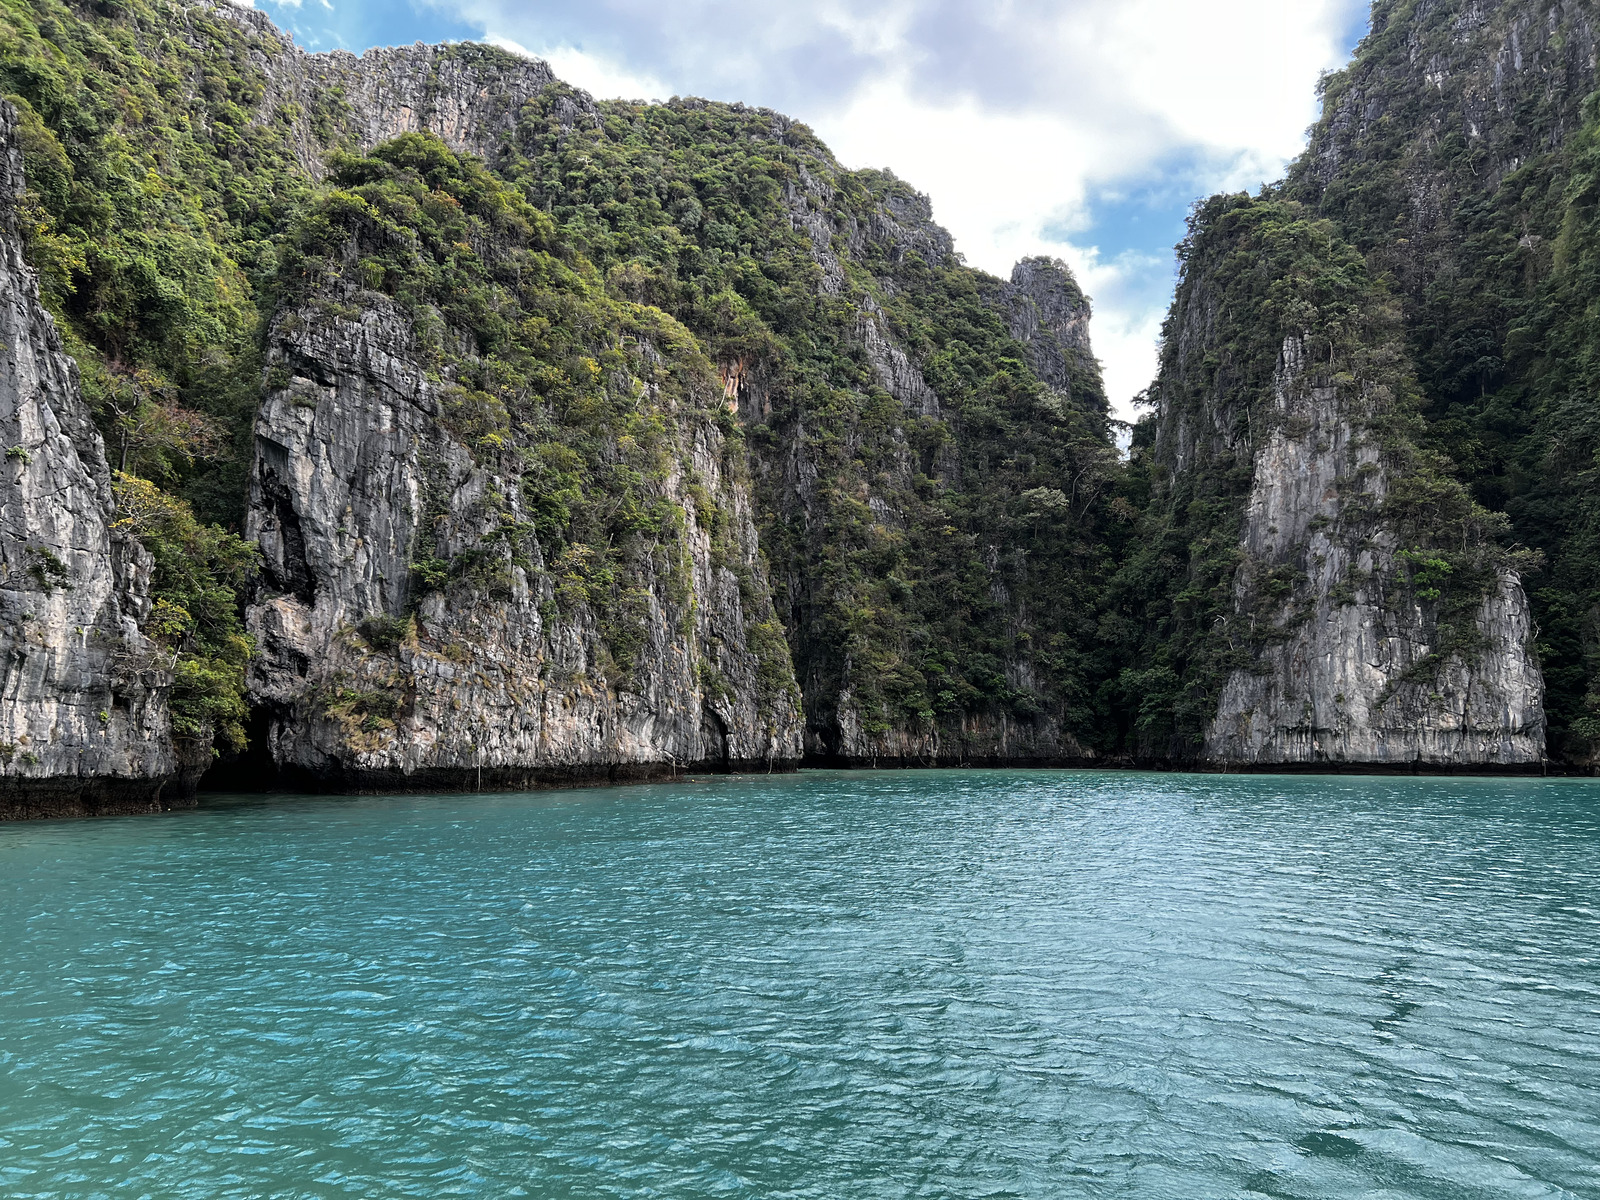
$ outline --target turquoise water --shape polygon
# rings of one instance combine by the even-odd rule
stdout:
[[[16,1197],[1175,1197],[1600,1197],[1600,785],[1562,781],[1300,779],[1057,773],[809,774],[524,796],[221,799],[172,816],[0,826],[0,1196]]]

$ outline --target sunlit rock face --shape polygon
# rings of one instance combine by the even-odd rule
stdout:
[[[1244,561],[1237,576],[1235,619],[1275,626],[1250,665],[1229,675],[1205,743],[1206,757],[1221,764],[1335,764],[1517,767],[1538,764],[1544,756],[1543,681],[1532,650],[1532,624],[1526,597],[1515,571],[1501,571],[1472,615],[1468,649],[1441,648],[1449,637],[1425,598],[1407,586],[1397,552],[1406,548],[1394,529],[1370,514],[1380,513],[1390,487],[1377,436],[1353,417],[1334,387],[1316,380],[1301,339],[1286,340],[1274,383],[1278,421],[1256,459],[1241,545]],[[1262,602],[1263,581],[1284,570],[1293,582],[1282,603]]]
[[[63,351],[53,321],[40,304],[36,276],[25,260],[14,207],[24,188],[22,160],[11,105],[0,105],[0,451],[0,727],[0,817],[155,808],[182,796],[186,780],[170,735],[166,696],[172,680],[168,657],[139,632],[138,623],[148,612],[150,556],[117,530],[104,447],[80,392],[76,365]]]
[[[657,402],[671,445],[662,496],[685,515],[680,540],[647,560],[631,594],[627,658],[602,613],[561,593],[562,573],[533,543],[520,563],[495,534],[526,521],[515,456],[476,454],[442,424],[445,385],[423,368],[409,317],[370,294],[352,318],[315,304],[281,314],[273,327],[270,369],[278,380],[258,418],[248,531],[263,546],[266,590],[249,617],[262,652],[251,673],[253,701],[271,717],[266,736],[277,767],[315,785],[373,791],[438,786],[516,786],[572,780],[656,777],[687,770],[790,769],[800,758],[800,717],[786,649],[773,625],[740,449],[729,444],[710,414],[721,399],[707,378],[703,407],[674,407],[637,380],[646,402]],[[424,539],[430,556],[473,564],[471,577],[431,591],[421,587],[415,568]],[[732,524],[730,537],[714,546],[707,518],[713,505]]]
[[[1550,753],[1568,767],[1585,765],[1580,739],[1558,729],[1555,681],[1575,664],[1551,660],[1548,694],[1533,639],[1552,609],[1577,611],[1566,642],[1592,643],[1593,607],[1559,596],[1564,547],[1517,515],[1537,480],[1510,478],[1539,458],[1508,429],[1540,432],[1535,375],[1552,365],[1515,344],[1562,256],[1563,207],[1597,61],[1594,16],[1584,5],[1487,0],[1475,4],[1374,5],[1371,30],[1347,67],[1323,81],[1323,113],[1284,182],[1238,204],[1263,223],[1298,221],[1302,253],[1254,279],[1254,297],[1276,292],[1278,324],[1242,359],[1238,348],[1252,341],[1235,316],[1246,288],[1226,299],[1210,285],[1250,267],[1208,256],[1205,229],[1184,243],[1185,271],[1165,332],[1156,453],[1169,478],[1196,485],[1185,497],[1226,511],[1213,530],[1240,558],[1215,626],[1215,702],[1194,757],[1223,765],[1538,769]],[[1423,494],[1449,480],[1510,519],[1425,519]],[[1515,555],[1495,550],[1533,545],[1545,555],[1532,606]],[[1341,246],[1349,271],[1332,269],[1329,246]],[[1547,346],[1556,359],[1578,348]]]
[[[346,323],[310,311],[274,324],[273,356],[299,391],[270,394],[260,414],[249,524],[266,552],[268,593],[250,617],[264,655],[252,674],[254,703],[269,717],[272,761],[335,786],[419,786],[430,778],[516,782],[545,775],[671,770],[689,763],[784,764],[804,755],[839,763],[1053,762],[1089,759],[1055,712],[970,714],[941,726],[864,707],[849,653],[811,622],[818,577],[773,563],[804,710],[804,741],[794,740],[802,704],[756,694],[756,661],[742,630],[774,617],[757,525],[777,521],[825,537],[828,478],[816,430],[801,422],[769,439],[732,447],[714,426],[678,427],[686,471],[666,485],[688,515],[696,510],[686,479],[715,485],[717,506],[736,515],[740,582],[693,547],[696,632],[681,638],[682,613],[651,609],[648,666],[620,690],[596,673],[604,639],[594,627],[549,619],[550,595],[535,573],[469,618],[435,596],[416,607],[420,638],[379,662],[349,631],[374,612],[399,613],[419,489],[443,488],[462,544],[481,534],[468,510],[497,482],[438,432],[437,399],[405,342],[403,324],[377,307]],[[304,54],[254,11],[215,8],[264,38],[265,111],[293,111],[298,159],[312,176],[325,170],[319,121],[366,150],[398,134],[423,130],[495,167],[522,144],[531,101],[541,100],[565,133],[595,131],[605,116],[589,97],[558,84],[547,66],[480,46],[410,47],[353,54]],[[819,296],[834,301],[868,371],[862,384],[883,389],[901,409],[898,448],[887,470],[859,481],[868,510],[887,538],[904,531],[895,493],[909,490],[919,467],[905,428],[952,418],[886,312],[860,284],[863,262],[888,272],[912,259],[941,269],[955,261],[951,236],[932,220],[930,201],[898,183],[865,208],[839,194],[840,165],[790,118],[762,111],[760,136],[780,145],[806,144],[809,154],[783,192],[784,220],[808,240]],[[1070,370],[1092,375],[1092,405],[1105,406],[1087,337],[1088,305],[1063,264],[1030,259],[998,304],[1067,403]],[[775,379],[764,361],[719,362],[724,402],[745,428],[759,428],[772,416]],[[375,719],[328,699],[331,690],[404,693],[395,715]],[[426,657],[445,645],[478,647],[495,666],[486,672]],[[1035,665],[1020,652],[1003,665],[1007,680],[1022,690],[1037,685]],[[934,467],[943,480],[960,480],[959,457],[949,452]],[[710,645],[727,657],[709,675],[696,664]]]

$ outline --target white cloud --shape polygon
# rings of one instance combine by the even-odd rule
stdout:
[[[1096,353],[1104,362],[1108,392],[1124,417],[1128,399],[1148,385],[1154,360],[1153,346],[1164,296],[1131,307],[1117,302],[1117,293],[1128,290],[1128,280],[1156,272],[1164,284],[1171,267],[1143,256],[1107,256],[1085,239],[1053,236],[1045,230],[1083,226],[1089,177],[1083,164],[1096,163],[1113,176],[1140,167],[1126,146],[1105,138],[1092,127],[1043,113],[991,114],[968,102],[943,110],[914,102],[904,87],[888,81],[861,94],[847,110],[814,122],[818,132],[847,166],[886,165],[932,197],[935,218],[953,232],[958,248],[970,264],[1004,277],[1021,257],[1045,252],[1066,259],[1097,306],[1092,331]]]
[[[1081,250],[1074,246],[1050,247],[1069,262],[1086,293],[1097,300],[1090,329],[1096,354],[1101,361],[1107,394],[1112,398],[1118,418],[1131,421],[1136,414],[1131,400],[1149,386],[1155,373],[1156,352],[1173,266],[1169,257],[1128,253],[1106,260],[1095,249]],[[1142,283],[1147,294],[1155,290],[1160,299],[1118,303],[1105,297],[1115,297]],[[1162,282],[1158,291],[1147,286],[1151,276]]]
[[[1364,10],[1364,0],[819,0],[775,5],[766,0],[545,0],[537,8],[517,0],[432,0],[441,7],[482,25],[498,44],[548,59],[559,76],[604,98],[692,94],[771,105],[813,126],[847,167],[885,166],[932,197],[935,213],[971,264],[1001,275],[1024,254],[1050,253],[1068,260],[1097,304],[1092,335],[1121,415],[1154,374],[1156,336],[1171,288],[1171,214],[1204,193],[1255,186],[1280,175],[1314,116],[1318,74],[1341,64],[1348,30]],[[1129,240],[1123,219],[1152,189],[1166,196],[1157,234]]]
[[[1341,63],[1348,4],[1340,0],[1286,4],[1279,0],[1232,0],[1204,5],[1178,0],[1124,0],[1066,18],[1038,36],[1053,39],[1064,72],[1080,66],[1090,75],[1089,103],[994,111],[972,97],[945,106],[916,96],[903,73],[880,80],[811,122],[847,166],[886,165],[932,197],[936,217],[951,230],[970,264],[1003,276],[1022,255],[1050,252],[1068,261],[1097,306],[1091,333],[1119,416],[1132,417],[1131,400],[1154,376],[1157,341],[1174,268],[1170,254],[1106,254],[1095,242],[1087,204],[1092,192],[1118,184],[1171,184],[1159,176],[1175,156],[1199,165],[1186,170],[1189,199],[1217,190],[1251,188],[1277,177],[1303,144],[1304,130],[1315,117],[1315,83],[1320,73]]]
[[[516,41],[490,29],[483,38],[486,42],[524,57],[542,59],[548,63],[559,79],[601,98],[661,101],[672,94],[672,89],[654,77],[629,71],[614,63],[569,45],[558,45],[531,51]]]

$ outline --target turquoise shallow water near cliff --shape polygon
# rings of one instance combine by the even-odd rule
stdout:
[[[1294,779],[1059,773],[917,772],[783,777],[517,796],[223,800],[173,816],[0,827],[0,1194],[9,1197],[1078,1197],[1600,1197],[1600,785],[1566,781]]]

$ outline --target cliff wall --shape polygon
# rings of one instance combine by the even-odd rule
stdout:
[[[268,395],[258,417],[247,531],[263,545],[266,590],[249,615],[260,648],[251,693],[271,717],[267,740],[277,766],[310,786],[371,790],[644,777],[692,770],[787,769],[800,758],[799,698],[760,562],[741,448],[721,429],[722,391],[707,362],[669,318],[610,302],[535,243],[550,232],[480,171],[418,138],[388,163],[370,159],[343,180],[381,212],[409,213],[445,190],[472,221],[443,229],[382,224],[330,202],[312,223],[323,241],[292,268],[316,281],[275,318],[269,340]],[[454,245],[454,271],[420,294],[407,291],[444,244]],[[384,250],[411,234],[423,259],[384,260]],[[559,351],[541,339],[553,311],[567,315]]]
[[[261,108],[269,112],[292,104],[298,157],[309,174],[321,177],[328,144],[345,144],[363,152],[404,133],[431,132],[458,153],[474,155],[491,163],[512,138],[528,104],[558,82],[547,64],[484,45],[465,43],[375,48],[357,56],[341,50],[311,55],[290,44],[263,62],[268,91]],[[565,123],[591,125],[600,119],[588,95],[559,88],[566,101],[559,116]],[[238,20],[271,30],[263,16],[239,9]]]
[[[248,528],[265,550],[267,595],[249,613],[261,653],[252,670],[252,696],[272,715],[267,740],[278,768],[310,786],[374,790],[648,777],[692,770],[788,769],[800,758],[799,715],[781,633],[753,649],[750,626],[770,616],[746,491],[723,435],[704,413],[672,414],[671,466],[659,496],[685,514],[681,539],[635,580],[625,640],[635,644],[625,665],[593,606],[552,569],[534,540],[519,548],[496,537],[528,520],[514,464],[480,461],[441,425],[442,389],[419,364],[403,316],[369,301],[358,321],[331,320],[321,313],[287,314],[277,323],[270,361],[290,374],[261,410]],[[414,563],[425,540],[429,557],[455,561],[494,546],[497,560],[473,562],[474,575],[420,595]],[[714,510],[731,524],[731,562],[715,552],[708,529]]]
[[[1069,413],[1106,414],[1105,396],[1088,338],[1089,305],[1065,264],[1044,258],[1020,263],[1008,284],[959,267],[949,234],[933,222],[930,203],[892,179],[862,207],[841,204],[834,163],[821,158],[784,194],[788,214],[818,268],[818,293],[847,302],[855,317],[844,341],[868,372],[861,407],[871,412],[873,390],[889,400],[877,429],[859,419],[851,440],[855,462],[841,462],[802,408],[784,429],[782,372],[760,362],[740,371],[732,391],[742,419],[750,427],[772,426],[776,407],[781,435],[757,443],[758,464],[773,521],[806,530],[810,544],[791,568],[786,590],[808,713],[807,754],[818,763],[866,766],[1083,763],[1096,759],[1069,728],[1070,717],[1028,644],[1037,621],[1008,584],[1014,565],[1005,533],[973,529],[956,554],[980,554],[990,612],[960,611],[960,619],[1008,626],[999,666],[1007,694],[1029,698],[1020,706],[998,699],[940,713],[926,701],[894,704],[879,682],[884,648],[875,637],[838,638],[826,611],[850,600],[823,566],[840,548],[839,490],[852,491],[869,542],[910,545],[926,521],[945,519],[927,502],[932,495],[977,491],[985,485],[974,465],[984,451],[964,434],[962,396],[929,384],[896,303],[911,280],[924,272],[971,281],[995,321],[992,344],[999,353],[1022,351],[1032,375],[1049,390],[1038,393],[1033,417],[1059,434]],[[916,632],[883,629],[893,672],[911,674]],[[1038,483],[1056,483],[1061,461],[1048,459],[1052,438],[1043,433]],[[912,589],[929,564],[900,560],[893,573]],[[911,608],[911,625],[922,622],[904,596],[873,598],[895,608]],[[940,671],[922,673],[930,699],[937,697]],[[916,443],[931,430],[943,440],[931,453]],[[1008,429],[1002,454],[1019,448]],[[1085,515],[1056,510],[1054,519]]]
[[[1092,756],[1078,741],[1057,684],[1034,660],[1028,641],[1039,620],[1018,592],[1046,582],[1015,578],[1022,562],[1010,530],[972,531],[960,553],[983,573],[969,582],[987,613],[963,614],[998,626],[1000,669],[983,662],[981,686],[924,669],[925,645],[950,637],[916,632],[928,622],[911,596],[924,567],[904,553],[926,524],[948,524],[916,490],[921,477],[953,492],[971,484],[962,462],[990,460],[989,451],[966,447],[957,387],[930,385],[918,362],[936,347],[908,340],[902,291],[908,271],[984,290],[980,275],[960,266],[926,199],[881,172],[846,173],[804,127],[775,113],[689,99],[664,110],[601,104],[553,79],[546,65],[479,46],[413,47],[351,55],[307,55],[280,38],[260,13],[217,7],[216,13],[248,32],[264,82],[257,109],[265,126],[271,114],[288,114],[295,157],[309,176],[320,177],[329,142],[367,150],[396,135],[427,130],[456,152],[479,157],[574,228],[575,241],[624,296],[665,309],[684,321],[719,367],[725,395],[748,439],[754,512],[804,697],[809,756],[834,762],[1080,761]],[[1087,303],[1063,265],[1042,260],[1019,266],[1019,281],[983,295],[997,349],[1028,345],[1026,371],[1050,384],[1048,403],[1033,420],[1054,427],[1079,400],[1103,424],[1105,402],[1087,336]],[[740,306],[757,296],[728,259],[730,231],[753,223],[758,261],[789,290],[769,312],[758,301],[739,334],[694,294],[725,273]],[[631,253],[617,254],[597,230],[636,218],[692,248],[689,258],[641,254],[653,237],[633,238]],[[640,174],[639,152],[697,157],[713,168],[686,186],[656,157],[649,177]],[[809,280],[783,280],[797,252],[815,268]],[[794,353],[796,335],[824,348],[825,363]],[[833,573],[824,562],[842,554],[872,562]],[[1031,483],[1054,484],[1055,464],[1041,461]],[[915,444],[931,435],[944,441],[931,456]],[[737,213],[718,209],[730,191],[740,196]],[[781,161],[781,193],[764,191]],[[812,310],[798,330],[792,315],[802,305]],[[705,182],[722,167],[726,188]],[[955,335],[936,317],[935,338]],[[751,342],[749,319],[766,329]],[[900,546],[890,567],[881,551]]]
[[[1089,334],[1092,306],[1066,265],[1059,260],[1037,256],[1017,262],[1008,281],[992,289],[989,300],[1005,317],[1010,335],[1024,347],[1029,366],[1040,381],[1064,394],[1069,402],[1078,402],[1074,393],[1084,393],[1081,402],[1088,411],[1109,412]]]
[[[1597,18],[1591,3],[1474,0],[1465,3],[1375,4],[1372,28],[1347,68],[1326,81],[1324,110],[1305,155],[1291,168],[1282,192],[1338,223],[1342,235],[1364,252],[1374,273],[1390,276],[1403,312],[1405,338],[1423,399],[1421,440],[1451,458],[1478,502],[1511,518],[1505,541],[1539,551],[1524,571],[1546,684],[1551,754],[1571,765],[1595,765],[1600,739],[1600,592],[1595,585],[1598,558],[1588,531],[1600,506],[1589,470],[1600,434],[1576,397],[1593,393],[1586,374],[1593,340],[1581,317],[1595,286],[1584,260],[1595,242],[1590,222]]]
[[[1544,761],[1543,688],[1518,556],[1500,546],[1505,524],[1469,498],[1446,459],[1422,445],[1421,402],[1397,304],[1336,229],[1292,201],[1217,196],[1197,211],[1183,249],[1183,274],[1167,325],[1146,462],[1154,481],[1152,555],[1179,570],[1166,592],[1176,618],[1153,651],[1176,666],[1166,702],[1189,719],[1145,751],[1224,766],[1315,766],[1527,769]]]
[[[1101,560],[1093,552],[1114,463],[1098,369],[1086,342],[1087,304],[1061,264],[1035,263],[1046,316],[1025,291],[963,266],[925,198],[886,172],[844,170],[804,125],[768,111],[691,99],[660,106],[604,102],[593,122],[572,115],[588,98],[554,86],[534,100],[494,167],[564,224],[619,293],[675,314],[714,359],[749,449],[760,536],[805,702],[808,756],[819,762],[875,764],[981,761],[1083,762],[1092,715],[1067,699],[1087,689],[1082,663],[1047,650],[1058,610],[1082,616]],[[1034,364],[1027,344],[1055,347]],[[1055,371],[1062,386],[1045,383],[1037,370]]]
[[[1517,471],[1484,433],[1509,410],[1515,358],[1554,344],[1526,314],[1548,280],[1583,269],[1583,199],[1567,184],[1589,126],[1573,94],[1594,59],[1586,9],[1505,3],[1382,4],[1353,67],[1328,83],[1326,115],[1286,185],[1254,200],[1219,198],[1196,212],[1147,421],[1121,462],[1088,333],[1090,303],[1062,263],[1034,257],[1000,280],[965,267],[927,198],[885,171],[847,171],[804,125],[769,111],[692,99],[657,105],[594,101],[537,63],[479,45],[306,55],[256,12],[213,2],[80,13],[48,0],[4,15],[1,66],[26,118],[28,252],[82,362],[93,420],[122,432],[128,387],[185,428],[222,427],[232,449],[133,446],[133,468],[261,543],[248,689],[260,762],[305,786],[359,789],[509,785],[737,766],[1163,762],[1203,765],[1531,768],[1543,755],[1542,664],[1556,670],[1570,734],[1575,658],[1529,641],[1552,613],[1550,563],[1583,556],[1532,555],[1505,521]],[[181,778],[188,751],[240,743],[243,711],[205,693],[251,653],[243,639],[191,612],[142,643],[152,588],[171,590],[180,541],[153,536],[155,575],[120,514],[106,524],[115,605],[131,637],[182,676],[163,710],[158,676],[147,687],[151,779]],[[190,573],[197,601],[224,602],[245,559],[196,525],[185,536],[228,553]],[[1521,299],[1480,322],[1485,262],[1521,277]],[[46,673],[17,686],[59,705],[70,684]],[[1487,346],[1468,371],[1450,356]]]
[[[1251,623],[1247,636],[1257,646],[1250,662],[1227,675],[1203,751],[1212,763],[1250,765],[1364,765],[1382,767],[1527,767],[1544,758],[1543,683],[1534,653],[1528,603],[1515,570],[1498,567],[1483,597],[1453,617],[1464,628],[1440,629],[1439,613],[1401,556],[1414,550],[1382,514],[1391,488],[1381,437],[1340,399],[1339,391],[1311,362],[1304,337],[1286,339],[1275,374],[1271,433],[1255,456],[1231,624]]]
[[[1349,66],[1325,80],[1323,111],[1304,155],[1291,167],[1286,183],[1291,193],[1338,220],[1364,250],[1380,250],[1385,262],[1405,266],[1403,290],[1415,298],[1442,266],[1480,253],[1468,243],[1477,226],[1473,203],[1494,195],[1509,177],[1560,153],[1583,124],[1582,104],[1595,85],[1596,29],[1593,6],[1580,2],[1529,3],[1525,0],[1461,0],[1416,5],[1382,0],[1373,6],[1371,27]]]
[[[34,0],[13,28],[18,85],[36,112],[45,237],[111,238],[89,288],[65,274],[51,284],[96,366],[99,396],[144,368],[179,404],[232,424],[234,453],[142,468],[263,543],[265,590],[249,617],[259,657],[249,678],[256,731],[276,766],[328,786],[419,786],[493,758],[508,771],[569,770],[586,753],[605,771],[678,761],[790,761],[788,653],[803,691],[808,754],[838,762],[1082,761],[1089,715],[1072,703],[1090,669],[1051,648],[1058,610],[1082,618],[1111,453],[1082,297],[1060,264],[1039,264],[1022,284],[1000,284],[962,266],[925,198],[884,172],[846,172],[804,126],[769,112],[688,99],[665,106],[601,104],[555,80],[547,66],[483,46],[411,47],[355,55],[303,53],[260,13],[221,2],[67,16],[54,0]],[[710,361],[694,369],[713,391],[671,400],[672,470],[649,469],[640,503],[677,508],[694,596],[679,612],[677,566],[642,567],[608,530],[582,529],[617,467],[635,468],[618,428],[577,449],[568,416],[531,377],[507,386],[488,332],[502,314],[448,313],[450,286],[425,299],[373,268],[384,248],[323,204],[355,155],[428,134],[549,215],[548,251],[596,297],[671,314],[670,343],[599,320],[608,333],[585,348],[613,389],[601,408],[653,382],[647,350],[679,375],[685,346]],[[420,731],[440,724],[406,659],[460,608],[482,609],[478,642],[500,642],[509,675],[581,679],[598,688],[593,731],[541,741],[507,727],[504,695],[451,695],[481,730],[447,753]],[[99,298],[137,295],[144,229],[185,254],[162,259],[163,285],[182,305],[126,304],[109,321]],[[584,458],[578,508],[529,491],[554,443]],[[308,207],[350,234],[347,251],[319,250],[315,295],[294,249]],[[491,531],[487,520],[518,528],[503,576],[468,602]],[[525,295],[506,302],[526,320],[581,334],[588,317]],[[116,196],[108,221],[79,229],[78,191]],[[173,180],[171,197],[123,185],[148,170]],[[68,90],[39,84],[44,62],[69,71]],[[265,378],[256,429],[236,417]],[[416,493],[441,509],[425,521],[401,508]],[[410,410],[370,380],[398,379]],[[740,595],[737,615],[717,593],[732,578]],[[588,368],[541,359],[571,382]],[[691,647],[670,631],[702,622]],[[269,330],[261,363],[253,319]]]
[[[80,393],[77,370],[39,298],[37,277],[25,261],[16,208],[25,186],[13,107],[0,105],[0,445],[5,455],[0,464],[0,818],[154,809],[181,797],[199,768],[184,764],[170,734],[166,695],[172,684],[171,660],[138,628],[149,612],[150,555],[118,528],[104,446]]]

